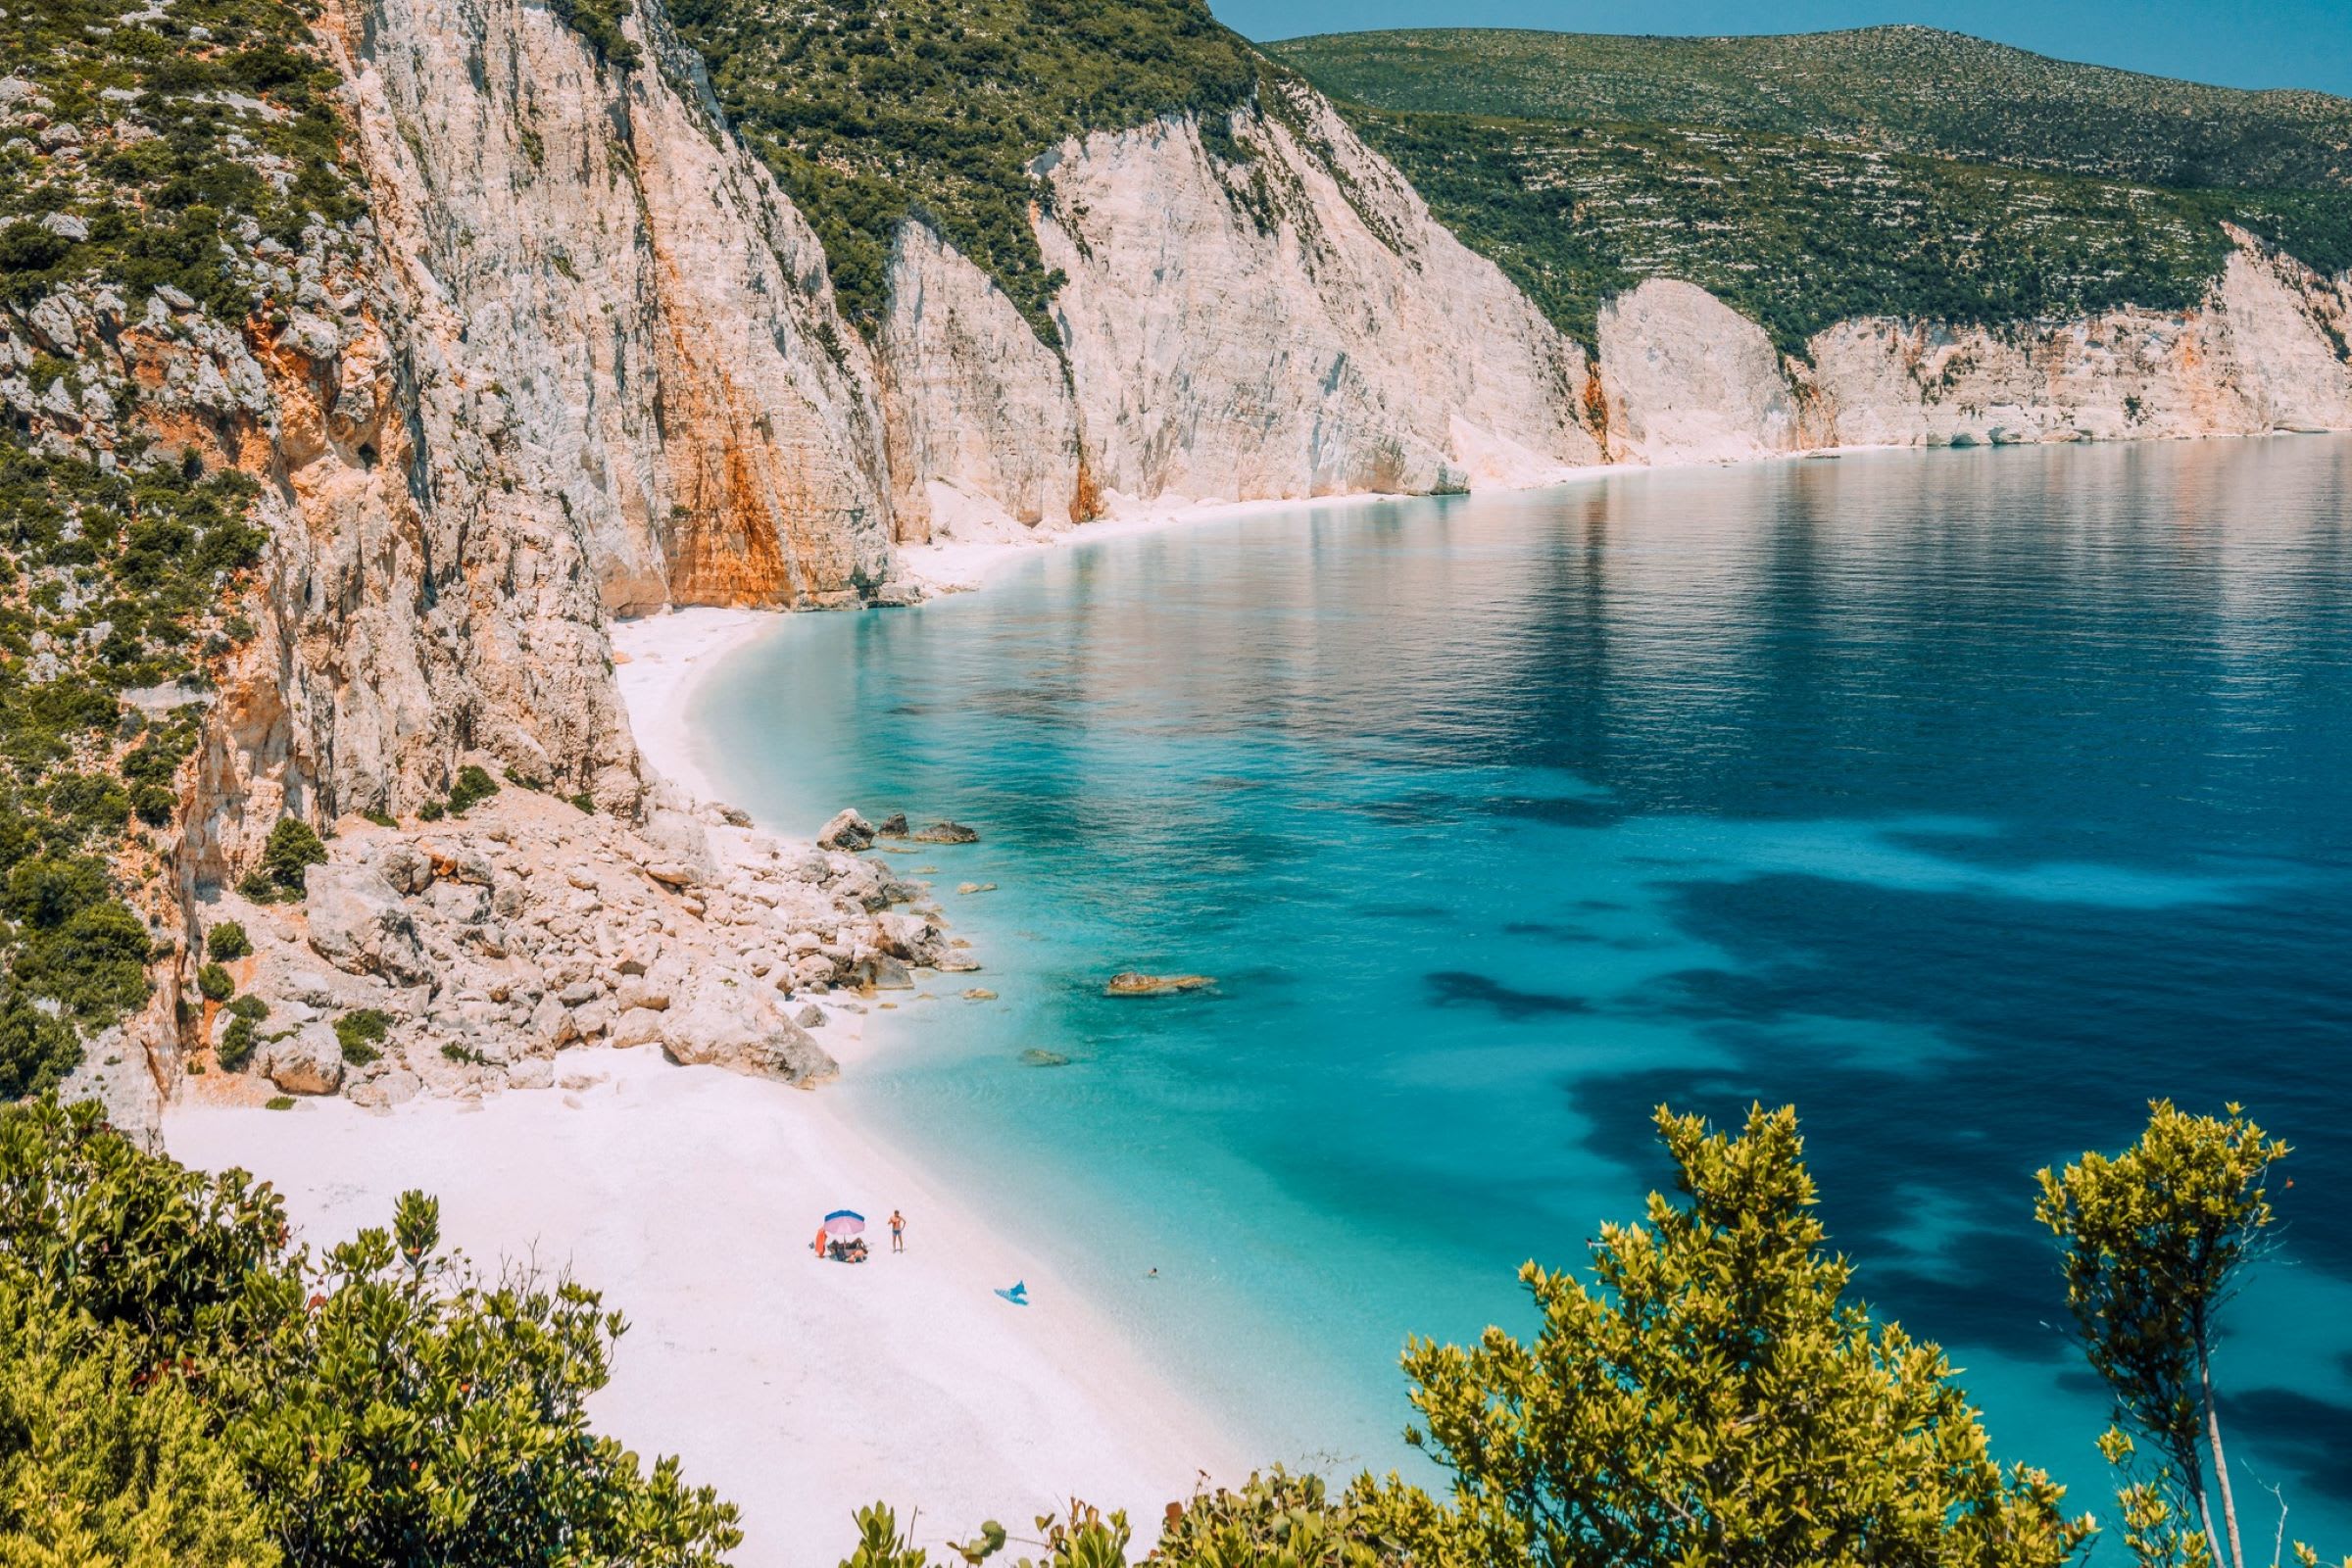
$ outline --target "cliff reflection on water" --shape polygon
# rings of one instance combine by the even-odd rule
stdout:
[[[953,816],[982,826],[981,846],[920,853],[1002,1000],[902,999],[907,1048],[844,1087],[898,1137],[1007,1215],[1272,1456],[1389,1467],[1405,1411],[1394,1354],[1407,1330],[1458,1337],[1524,1313],[1511,1271],[1528,1254],[1562,1263],[1664,1176],[1645,1120],[1658,1102],[1733,1117],[1752,1099],[1799,1103],[1830,1227],[1877,1307],[1952,1348],[2005,1456],[2050,1465],[2099,1507],[2102,1402],[2066,1341],[2052,1256],[2030,1214],[2035,1167],[2132,1135],[2148,1097],[2243,1102],[2297,1147],[2284,1250],[2245,1299],[2223,1367],[2250,1474],[2286,1484],[2297,1532],[2339,1553],[2352,1535],[2352,439],[1906,454],[1611,477],[1549,492],[1292,510],[1037,555],[986,591],[904,612],[794,619],[711,684],[698,715],[742,805],[804,832],[841,804]],[[1104,998],[1103,977],[1126,967],[1214,973],[1214,994],[1142,1002]]]

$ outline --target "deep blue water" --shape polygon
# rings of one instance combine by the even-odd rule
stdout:
[[[793,618],[706,686],[697,713],[719,780],[767,821],[805,833],[843,804],[972,822],[982,845],[890,856],[931,877],[989,970],[896,996],[910,1044],[844,1086],[919,1156],[1009,1217],[1266,1456],[1336,1467],[1406,1463],[1401,1340],[1526,1324],[1515,1265],[1575,1262],[1602,1218],[1630,1218],[1668,1172],[1647,1124],[1656,1103],[1736,1119],[1751,1100],[1798,1104],[1828,1224],[1875,1307],[1950,1348],[2003,1456],[2048,1466],[2110,1514],[2092,1444],[2105,1406],[2067,1337],[2051,1249],[2031,1216],[2035,1168],[2132,1137],[2153,1095],[2207,1109],[2234,1098],[2295,1145],[2282,1249],[2239,1303],[2220,1367],[2244,1478],[2283,1484],[2296,1535],[2352,1551],[2352,440],[2294,440],[1909,454],[1614,477],[1549,492],[1300,509],[1036,554],[983,591],[905,612]],[[1128,967],[1214,974],[1212,994],[1106,1000],[1102,980]],[[2252,1535],[2268,1534],[2268,1500],[2240,1484]]]

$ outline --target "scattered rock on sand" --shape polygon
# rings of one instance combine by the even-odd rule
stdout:
[[[1185,992],[1204,988],[1215,984],[1213,977],[1192,974],[1156,975],[1128,971],[1113,975],[1106,986],[1106,994],[1115,997],[1152,996]]]
[[[976,830],[962,824],[952,821],[941,821],[928,825],[911,835],[915,843],[942,845],[958,845],[978,842],[980,836]]]

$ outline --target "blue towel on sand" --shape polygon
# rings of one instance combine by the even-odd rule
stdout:
[[[1014,1286],[1008,1289],[999,1289],[995,1291],[996,1295],[1013,1304],[1024,1306],[1028,1304],[1025,1282],[1017,1282]]]

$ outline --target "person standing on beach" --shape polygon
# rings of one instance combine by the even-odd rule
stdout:
[[[894,1209],[888,1220],[892,1241],[892,1249],[894,1252],[903,1253],[905,1250],[904,1241],[905,1221],[902,1212]]]

